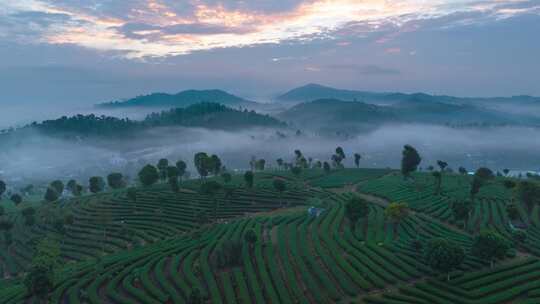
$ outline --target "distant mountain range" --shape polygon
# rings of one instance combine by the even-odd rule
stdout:
[[[221,90],[186,90],[176,94],[158,93],[153,93],[148,95],[144,95],[133,98],[127,100],[117,101],[99,104],[98,107],[107,108],[140,107],[169,108],[173,108],[186,107],[197,103],[208,102],[217,103],[233,107],[254,105],[255,103]]]
[[[391,105],[377,105],[356,101],[346,101],[335,99],[320,99],[310,102],[300,103],[277,115],[277,117],[295,127],[306,128],[323,132],[353,133],[371,130],[386,124],[398,124],[409,123],[443,125],[454,127],[473,127],[519,125],[540,126],[540,118],[506,113],[470,104],[457,104],[434,101],[427,101],[420,99],[412,99],[395,103]]]
[[[540,97],[534,97],[525,95],[508,97],[457,97],[442,95],[431,95],[423,93],[415,93],[411,94],[399,93],[383,93],[364,91],[338,89],[317,84],[309,84],[304,86],[293,89],[284,94],[277,97],[277,101],[286,102],[307,102],[322,99],[336,99],[346,101],[358,101],[375,104],[393,104],[406,101],[425,102],[433,102],[457,104],[467,104],[471,103],[475,104],[512,103],[519,103],[523,105],[540,105]]]

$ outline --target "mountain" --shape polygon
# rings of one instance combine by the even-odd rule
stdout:
[[[346,101],[335,99],[322,99],[298,104],[277,115],[277,117],[296,127],[307,128],[323,132],[358,132],[373,129],[389,123],[410,123],[444,125],[456,127],[494,126],[509,125],[519,125],[540,126],[540,118],[511,114],[469,104],[448,103],[436,101],[423,95],[414,95],[417,96],[394,104],[384,106],[355,101]]]
[[[303,102],[312,101],[320,99],[334,99],[347,101],[360,100],[364,99],[369,96],[369,97],[374,98],[383,94],[358,91],[337,89],[316,84],[309,84],[307,85],[293,89],[277,98],[278,101],[291,102]]]
[[[183,107],[202,102],[209,102],[218,103],[229,106],[244,106],[256,104],[255,102],[249,101],[221,90],[186,90],[176,94],[156,93],[145,95],[122,101],[117,101],[99,104],[99,107],[113,108],[130,107],[155,107],[159,108],[168,107]]]
[[[488,107],[498,107],[502,105],[507,105],[536,106],[538,111],[540,111],[540,97],[535,97],[524,95],[508,97],[458,97],[443,95],[433,95],[422,93],[404,94],[406,93],[386,93],[338,89],[317,84],[310,84],[293,89],[286,93],[277,97],[277,101],[288,102],[307,102],[322,99],[337,99],[345,101],[359,101],[382,105],[386,105],[410,101],[419,102],[417,101],[448,103],[457,104],[469,104],[480,105]]]

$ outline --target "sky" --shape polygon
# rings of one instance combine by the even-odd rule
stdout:
[[[220,88],[253,99],[268,99],[299,85],[317,83],[342,88],[377,91],[421,92],[462,96],[508,96],[525,94],[540,96],[540,0],[496,0],[488,1],[466,0],[247,0],[243,1],[195,0],[0,0],[0,105],[12,105],[11,111],[22,111],[30,105],[61,107],[76,104],[91,104],[155,92],[176,92],[186,89]]]

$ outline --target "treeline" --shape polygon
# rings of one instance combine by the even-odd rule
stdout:
[[[154,127],[165,126],[202,127],[216,129],[236,129],[246,127],[259,127],[284,126],[285,124],[276,119],[266,115],[259,114],[253,111],[232,109],[217,103],[198,103],[185,108],[178,108],[148,115],[143,121],[134,121],[127,118],[122,119],[108,116],[86,115],[77,115],[70,117],[64,116],[58,119],[44,121],[40,123],[35,122],[19,129],[10,129],[1,131],[0,134],[7,136],[17,134],[22,131],[35,130],[47,135],[70,137],[112,137],[136,135],[138,131]]]

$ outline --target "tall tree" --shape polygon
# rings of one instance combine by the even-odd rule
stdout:
[[[216,194],[217,196],[218,192],[222,190],[222,185],[215,181],[211,180],[212,181],[207,181],[201,184],[200,192],[204,194],[209,195],[212,199],[214,203],[214,222],[217,221],[219,205],[219,200],[216,199]]]
[[[354,155],[354,159],[355,165],[358,169],[360,165],[360,161],[362,157],[361,156],[359,153],[355,153]]]
[[[94,176],[89,179],[89,188],[90,192],[94,193],[98,193],[103,191],[105,187],[105,182],[101,176]]]
[[[437,164],[439,167],[441,172],[443,172],[445,170],[448,165],[448,163],[444,161],[440,160],[439,161],[438,159]]]
[[[44,199],[48,202],[53,202],[57,200],[58,200],[59,196],[55,189],[48,187],[45,193]]]
[[[21,195],[19,194],[13,194],[10,198],[10,200],[16,205],[20,205],[18,204],[22,203],[23,199]]]
[[[167,178],[167,169],[169,165],[169,163],[168,159],[164,158],[163,158],[159,160],[157,164],[157,168],[159,172],[159,178],[161,181],[165,181]]]
[[[345,206],[345,215],[349,221],[352,231],[354,232],[357,223],[359,219],[365,218],[369,215],[369,210],[368,203],[360,197],[356,196],[352,196],[347,202]]]
[[[425,251],[424,258],[427,264],[433,269],[447,274],[447,281],[450,281],[450,272],[462,264],[465,258],[464,250],[459,246],[443,238],[436,238],[428,241]]]
[[[210,173],[209,168],[209,164],[211,160],[207,154],[203,152],[200,152],[195,154],[194,159],[194,163],[195,167],[201,178],[202,179],[204,179]]]
[[[470,194],[471,200],[473,201],[480,190],[488,181],[494,178],[494,174],[493,173],[489,168],[481,167],[475,172],[473,179],[471,183]]]
[[[252,171],[246,171],[244,175],[244,179],[246,186],[246,188],[250,188],[249,189],[253,188],[254,182],[254,175]]]
[[[419,154],[415,148],[409,145],[405,145],[403,150],[402,152],[401,171],[405,179],[411,178],[410,177],[411,173],[417,170],[418,166],[421,162],[421,158]]]
[[[177,160],[176,166],[178,170],[178,175],[181,181],[182,178],[185,174],[186,173],[187,165],[184,161],[180,160],[178,162]]]
[[[467,225],[469,218],[470,214],[472,210],[472,202],[468,200],[457,200],[452,203],[451,208],[455,220],[463,221],[465,229],[466,227],[467,229]]]
[[[284,163],[283,159],[279,158],[276,160],[277,166],[278,164],[278,169],[282,169]]]
[[[107,177],[107,182],[109,187],[113,189],[118,189],[122,188],[126,186],[126,181],[125,183],[124,177],[121,173],[116,172],[109,174]]]
[[[63,195],[62,194],[64,190],[64,186],[63,182],[59,180],[54,180],[56,181],[51,182],[50,187],[51,187],[56,190],[56,191],[59,195]]]
[[[330,173],[331,169],[330,165],[326,160],[323,164],[323,168],[325,173],[327,174]]]
[[[160,177],[157,168],[149,164],[145,166],[144,166],[138,174],[139,179],[141,183],[145,186],[150,186],[154,184],[158,181]]]

